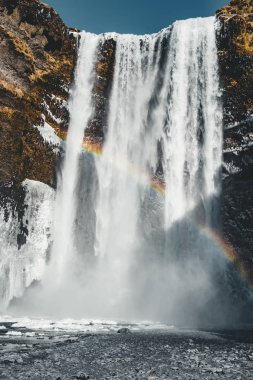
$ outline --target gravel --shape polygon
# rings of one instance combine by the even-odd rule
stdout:
[[[169,380],[214,379],[249,380],[253,379],[253,341],[251,332],[228,332],[178,331],[159,332],[155,331],[135,332],[130,329],[128,333],[82,333],[54,332],[18,331],[13,330],[11,335],[3,329],[0,336],[0,380],[18,380],[25,379],[40,380],[51,379],[64,380],[77,379],[81,380],[94,379],[144,379],[148,380],[163,379]]]

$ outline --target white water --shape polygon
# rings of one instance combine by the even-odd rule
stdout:
[[[171,37],[171,44],[163,97],[161,104],[166,114],[166,125],[163,138],[165,160],[166,196],[165,207],[166,227],[169,228],[173,222],[184,216],[202,200],[206,201],[210,197],[218,194],[220,189],[218,176],[222,161],[222,111],[219,102],[219,85],[217,56],[214,23],[214,19],[197,19],[175,22]],[[199,132],[203,137],[203,146],[201,146]],[[167,94],[170,87],[170,94],[169,102],[167,102]]]
[[[108,125],[108,132],[102,156],[97,159],[96,165],[98,176],[98,198],[96,206],[96,230],[95,255],[99,258],[95,275],[96,293],[103,292],[98,296],[104,310],[113,307],[121,308],[124,303],[128,305],[127,299],[129,295],[129,273],[138,245],[138,221],[141,202],[141,195],[142,187],[149,186],[148,177],[142,175],[148,172],[148,162],[156,159],[156,140],[153,135],[154,131],[146,132],[146,125],[147,111],[151,92],[154,86],[155,72],[154,61],[154,45],[156,40],[154,36],[142,36],[143,44],[141,49],[139,36],[120,36],[116,37],[117,45],[114,80],[110,103],[110,109]],[[145,149],[148,144],[150,149]],[[101,288],[101,279],[103,284]]]
[[[80,33],[80,45],[75,78],[75,85],[72,91],[69,107],[70,115],[70,121],[66,144],[66,150],[62,175],[59,179],[58,189],[56,202],[55,229],[53,234],[54,238],[52,253],[52,261],[50,270],[53,272],[53,276],[60,285],[67,270],[75,253],[74,228],[77,208],[76,189],[78,176],[79,158],[81,154],[84,132],[92,112],[91,96],[93,83],[95,62],[97,45],[99,40],[98,36],[88,33]]]
[[[154,307],[157,299],[166,297],[165,293],[176,292],[175,298],[167,308],[173,308],[177,298],[179,303],[183,301],[188,293],[184,288],[187,282],[191,292],[197,293],[197,288],[202,286],[205,298],[212,285],[209,274],[196,263],[193,255],[191,265],[196,266],[194,273],[191,267],[185,274],[186,282],[180,285],[181,270],[179,264],[162,262],[159,254],[167,256],[170,262],[170,256],[181,254],[180,245],[186,227],[180,227],[172,233],[171,229],[175,223],[187,218],[189,213],[201,203],[207,208],[211,198],[219,194],[219,172],[222,161],[222,113],[219,101],[219,84],[214,22],[214,18],[175,22],[171,33],[167,30],[158,35],[140,37],[129,35],[116,37],[117,44],[114,80],[110,103],[108,130],[102,156],[96,162],[98,177],[99,191],[96,209],[96,233],[95,254],[99,259],[89,286],[91,293],[86,304],[92,313],[115,313],[119,318],[125,315],[135,315],[136,310],[146,313],[150,306],[142,305],[140,300],[144,295]],[[157,147],[160,142],[162,148],[165,189],[164,200],[158,194],[150,194],[150,178],[156,171],[158,163]],[[160,230],[165,239],[165,246],[160,248],[161,241],[157,240],[152,249],[149,244],[147,235]],[[166,54],[165,67],[161,68],[162,44],[170,35],[170,42]],[[203,250],[203,239],[191,231],[192,238],[200,240],[197,249]],[[206,221],[212,219],[208,209],[205,214]],[[161,79],[161,87],[157,89],[158,79]],[[146,293],[150,292],[154,295],[150,298]],[[187,238],[184,248],[187,252]],[[156,278],[150,282],[149,276]],[[211,246],[205,251],[214,250]],[[158,283],[162,277],[163,284]],[[199,136],[202,132],[202,143]]]
[[[216,294],[217,287],[214,272],[224,271],[226,262],[212,240],[206,237],[197,224],[199,217],[202,224],[212,225],[216,211],[215,206],[220,189],[219,173],[222,162],[222,111],[220,103],[219,83],[214,18],[177,21],[172,28],[152,36],[112,35],[97,36],[82,33],[74,88],[71,95],[70,110],[71,117],[66,147],[65,159],[57,194],[54,236],[51,263],[43,283],[45,291],[44,296],[36,293],[32,302],[40,312],[83,318],[136,319],[163,319],[170,322],[179,321],[192,321]],[[96,158],[82,152],[82,144],[85,128],[93,112],[92,95],[96,54],[101,42],[108,38],[114,38],[117,46],[112,91],[110,96],[108,126],[102,155]],[[160,178],[163,182],[164,192],[154,191],[151,178]]]

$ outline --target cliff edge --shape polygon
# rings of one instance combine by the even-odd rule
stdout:
[[[230,4],[217,12],[217,17],[220,23],[220,28],[217,34],[217,41],[219,53],[219,60],[221,84],[223,92],[224,114],[224,155],[222,205],[222,221],[224,237],[235,249],[240,257],[241,267],[244,272],[249,272],[248,276],[253,280],[253,272],[252,268],[253,262],[253,4],[252,0],[232,0]]]

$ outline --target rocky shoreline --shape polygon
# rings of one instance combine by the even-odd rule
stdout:
[[[201,379],[212,380],[218,378],[248,380],[253,379],[252,373],[253,367],[252,332],[240,333],[240,340],[235,332],[212,332],[179,330],[171,331],[158,331],[154,330],[134,332],[130,326],[129,334],[105,333],[77,333],[65,331],[54,332],[25,330],[13,329],[11,334],[7,335],[0,331],[0,376],[2,380],[14,379],[19,380],[27,379],[40,380],[53,379],[64,380],[77,379],[81,380],[94,379],[147,379],[151,380],[160,379],[176,379],[180,380]],[[243,339],[244,334],[249,339]],[[6,331],[11,330],[8,325]]]

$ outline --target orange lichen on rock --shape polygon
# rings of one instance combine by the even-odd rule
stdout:
[[[108,72],[109,67],[109,63],[105,61],[99,61],[101,62],[97,62],[96,67],[96,71],[98,75],[103,76],[107,74]]]
[[[217,12],[217,16],[224,22],[225,27],[229,28],[230,26],[233,31],[233,38],[232,42],[238,54],[244,54],[253,55],[253,2],[250,0],[234,0],[227,6],[226,6]]]
[[[0,80],[0,87],[1,87],[13,94],[13,95],[18,97],[21,98],[24,96],[24,92],[19,88],[15,86],[11,83],[7,82],[3,80]]]
[[[2,32],[6,37],[10,43],[12,43],[16,51],[24,56],[24,58],[33,62],[35,61],[35,58],[32,51],[27,42],[23,39],[19,38],[18,34],[13,32],[14,31],[9,30],[4,26],[0,24],[0,32]]]
[[[4,115],[4,118],[5,116],[7,120],[11,118],[16,111],[12,108],[1,106],[0,107],[0,114]],[[1,115],[0,118],[1,120]]]
[[[230,100],[230,111],[231,118],[239,119],[241,114],[248,115],[253,112],[253,99],[252,95],[253,77],[253,4],[252,0],[233,0],[226,6],[217,12],[217,17],[220,22],[221,28],[218,39],[217,38],[221,79],[227,95]]]

